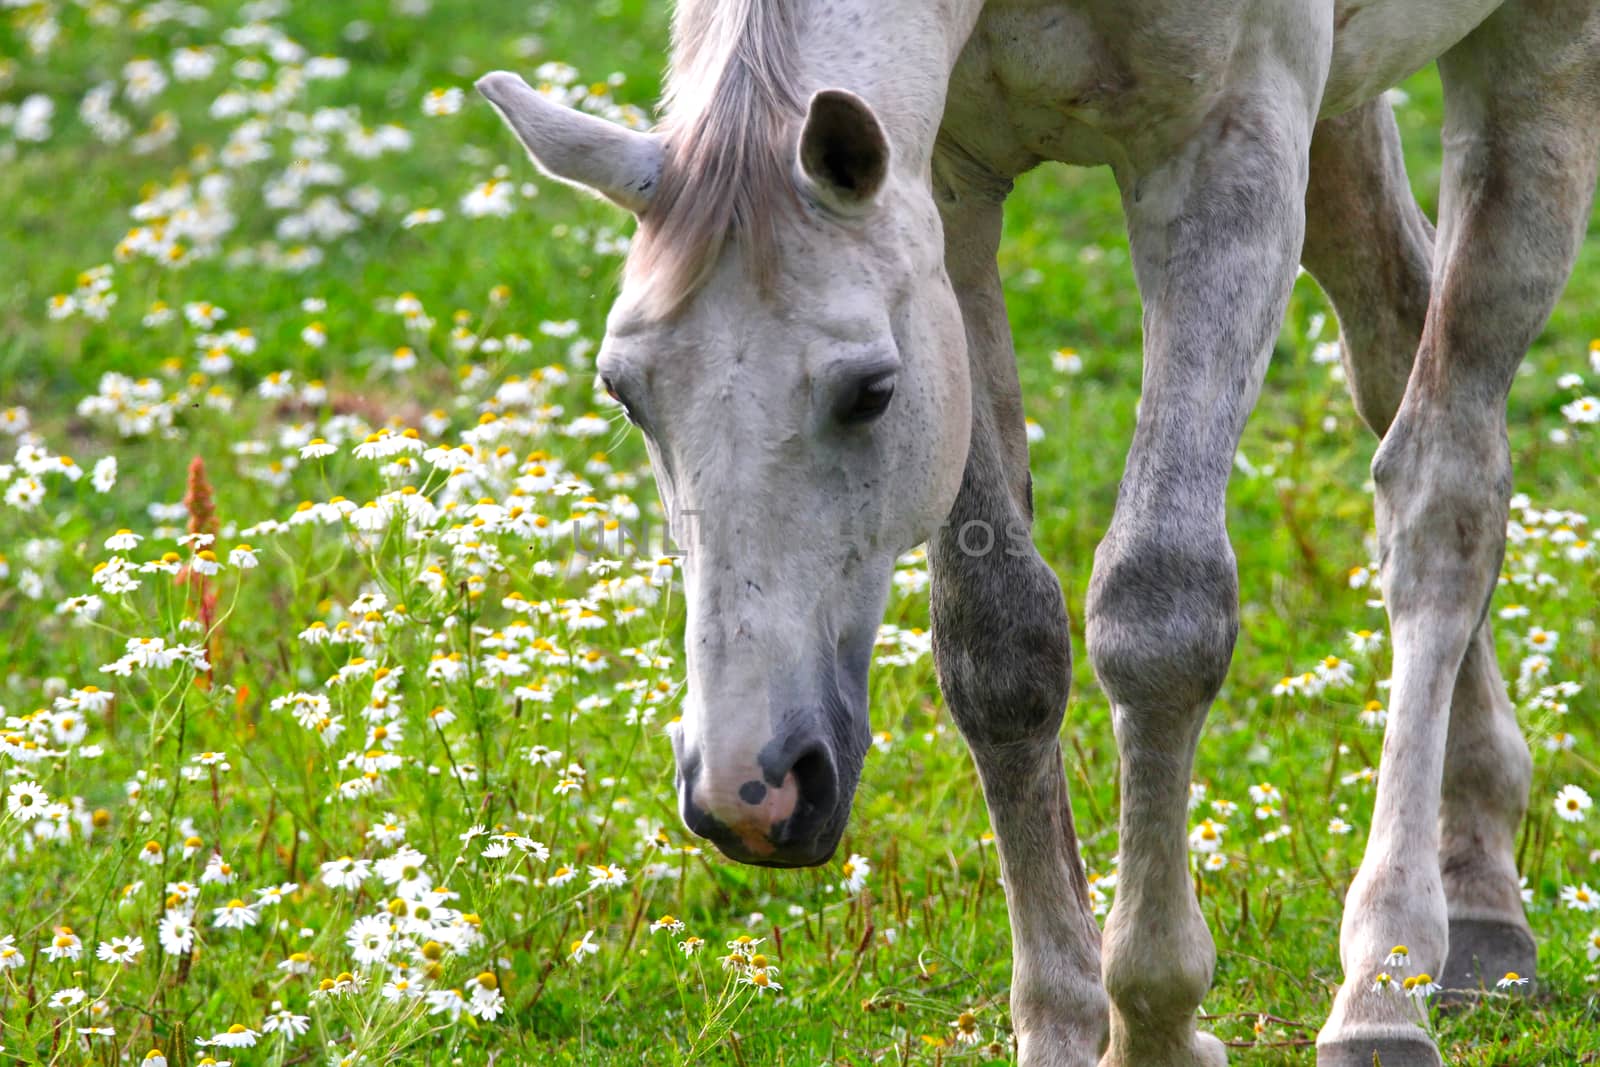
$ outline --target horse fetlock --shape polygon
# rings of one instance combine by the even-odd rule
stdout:
[[[1509,835],[1502,830],[1472,837],[1446,833],[1440,852],[1441,880],[1451,922],[1458,917],[1495,918],[1523,922],[1522,886],[1512,853]]]
[[[1102,972],[1107,993],[1113,1006],[1113,1031],[1120,1026],[1137,1034],[1180,1034],[1192,1030],[1194,1012],[1212,985],[1216,951],[1209,931],[1191,900],[1182,911],[1121,916],[1114,914],[1106,929]]]
[[[1482,846],[1485,836],[1509,852],[1509,844],[1526,811],[1532,775],[1532,758],[1527,744],[1512,722],[1494,735],[1480,734],[1473,739],[1473,751],[1463,752],[1465,746],[1452,744],[1448,752],[1446,782],[1441,795],[1444,837],[1471,838],[1462,847]]]
[[[1372,982],[1377,974],[1387,970],[1398,979],[1417,973],[1437,974],[1447,947],[1447,913],[1439,874],[1402,866],[1392,861],[1384,863],[1364,862],[1347,895],[1341,929],[1341,956],[1346,969],[1346,980]],[[1375,868],[1385,871],[1382,877],[1369,877],[1366,872]]]
[[[1017,1037],[1020,1067],[1060,1067],[1095,1064],[1106,1047],[1109,1030],[1109,1003],[1097,976],[1074,977],[1066,981],[1053,975],[1050,981],[1020,981],[1013,987],[1010,1000],[1012,1023]]]
[[[1530,928],[1520,909],[1513,915],[1487,916],[1452,916],[1449,922],[1449,953],[1441,972],[1441,983],[1446,991],[1473,991],[1494,990],[1503,979],[1516,976],[1505,988],[1514,993],[1531,991],[1537,968],[1537,947]]]
[[[1149,1064],[1160,1064],[1166,1067],[1225,1067],[1228,1061],[1225,1045],[1212,1034],[1192,1029],[1192,1025],[1169,1033],[1143,1031],[1120,1025],[1114,1020],[1111,1040],[1105,1056],[1101,1059],[1099,1067],[1144,1067]]]
[[[1441,796],[1446,851],[1468,852],[1474,844],[1501,849],[1509,860],[1511,842],[1526,810],[1532,775],[1532,755],[1505,695],[1504,684],[1493,664],[1478,648],[1485,642],[1479,637],[1469,649],[1454,693],[1446,752],[1446,774]],[[1459,849],[1450,849],[1452,838],[1458,839]],[[1469,680],[1469,673],[1485,676]]]
[[[1052,1028],[1026,1032],[1019,1028],[1016,1034],[1018,1067],[1094,1067],[1100,1056],[1099,1050],[1071,1030],[1062,1031]]]

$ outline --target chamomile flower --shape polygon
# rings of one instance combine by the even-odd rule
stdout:
[[[11,784],[7,792],[7,811],[12,815],[26,818],[43,813],[49,802],[49,794],[35,782],[28,780],[20,780]]]
[[[196,933],[192,916],[188,911],[177,909],[168,909],[159,923],[158,931],[160,943],[164,952],[170,955],[182,955],[188,953],[195,943]]]
[[[109,941],[100,943],[96,952],[97,958],[103,961],[125,965],[135,963],[144,950],[144,941],[138,937],[116,937]]]
[[[1563,904],[1570,909],[1582,912],[1590,912],[1600,909],[1600,895],[1587,883],[1576,885],[1567,885],[1562,887],[1560,891],[1560,899]]]
[[[750,969],[740,974],[738,980],[740,984],[748,985],[754,987],[759,995],[771,991],[778,991],[782,989],[782,985],[773,978],[771,969]]]
[[[1275,806],[1282,803],[1282,794],[1274,784],[1264,782],[1249,786],[1248,792],[1253,804]]]
[[[358,889],[367,880],[371,872],[370,861],[345,856],[321,864],[320,873],[322,882],[331,888],[350,890]]]
[[[433,878],[426,870],[427,856],[408,846],[401,846],[393,855],[378,860],[375,866],[379,877],[403,896],[420,894],[432,888]]]
[[[867,858],[859,854],[852,853],[843,866],[842,871],[844,879],[840,887],[845,891],[851,893],[859,893],[864,888],[872,870],[871,865]]]
[[[311,1021],[309,1016],[297,1014],[282,1006],[278,1002],[274,1002],[274,1009],[263,1021],[261,1028],[263,1033],[280,1033],[288,1040],[293,1040],[309,1032]]]
[[[255,906],[240,899],[236,898],[221,907],[214,909],[212,917],[213,924],[222,929],[244,929],[255,925],[259,920],[259,913]]]
[[[403,229],[412,229],[423,226],[435,224],[444,221],[445,215],[442,210],[435,208],[422,208],[410,211],[402,218],[401,223]]]
[[[424,96],[421,109],[426,116],[444,116],[453,115],[460,111],[464,97],[463,91],[459,87],[435,88]]]
[[[235,1023],[208,1039],[197,1039],[196,1043],[202,1047],[244,1048],[253,1047],[261,1036],[259,1032],[242,1024]]]
[[[512,214],[514,187],[510,181],[492,179],[478,185],[462,198],[459,205],[462,214],[469,218],[494,217],[505,217]]]
[[[1402,984],[1405,995],[1420,1002],[1425,1000],[1439,991],[1441,987],[1430,974],[1425,972],[1405,978]]]
[[[1559,641],[1559,634],[1536,626],[1530,629],[1524,638],[1524,643],[1532,652],[1547,655],[1555,649]]]
[[[592,865],[587,868],[590,878],[589,888],[614,888],[627,884],[627,870],[619,866],[605,865]]]
[[[313,962],[309,953],[298,951],[292,953],[276,965],[279,970],[292,975],[303,976],[311,974],[314,968]]]
[[[91,472],[91,484],[98,493],[106,493],[115,487],[118,474],[118,462],[115,456],[108,455],[103,457],[96,462]]]
[[[573,941],[569,947],[568,954],[569,960],[574,963],[581,963],[585,958],[599,953],[599,947],[594,941],[594,930],[589,930],[581,939]]]
[[[58,926],[44,951],[47,958],[53,961],[64,959],[75,961],[79,959],[84,949],[81,940],[68,926]]]
[[[1355,652],[1363,654],[1374,651],[1382,646],[1384,636],[1382,632],[1362,629],[1347,633],[1351,647]]]
[[[1194,827],[1189,836],[1189,843],[1192,851],[1203,854],[1214,853],[1220,848],[1222,835],[1227,829],[1226,825],[1207,818]]]
[[[57,991],[50,997],[48,1004],[49,1008],[60,1010],[73,1008],[81,1004],[87,999],[87,994],[79,987],[67,987]]]
[[[1558,791],[1554,801],[1555,811],[1558,817],[1567,822],[1579,822],[1584,820],[1593,804],[1591,796],[1582,788],[1573,784],[1567,784]]]
[[[1562,406],[1561,413],[1571,422],[1577,424],[1591,424],[1600,423],[1600,399],[1593,396],[1584,396]]]

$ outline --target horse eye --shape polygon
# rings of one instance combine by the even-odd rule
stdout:
[[[625,417],[631,422],[635,422],[633,414],[626,400],[620,395],[611,379],[602,375],[600,379],[601,385],[608,396],[619,405]]]
[[[893,376],[885,374],[864,380],[857,385],[849,401],[842,411],[840,417],[842,421],[852,424],[866,423],[876,419],[886,411],[893,397],[895,385]]]

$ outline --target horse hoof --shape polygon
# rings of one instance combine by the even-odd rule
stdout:
[[[1227,1067],[1228,1061],[1226,1047],[1221,1040],[1214,1035],[1202,1030],[1195,1033],[1195,1053],[1196,1063],[1202,1067]]]
[[[1442,1067],[1442,1058],[1436,1047],[1423,1031],[1413,1026],[1391,1026],[1358,1029],[1317,1043],[1316,1067]]]
[[[1526,925],[1500,919],[1451,919],[1449,923],[1449,948],[1447,960],[1440,979],[1447,999],[1463,999],[1458,995],[1462,991],[1494,990],[1498,981],[1511,972],[1529,980],[1535,976],[1537,955],[1536,944]],[[1524,986],[1511,986],[1511,991],[1524,992],[1531,990],[1531,984]]]

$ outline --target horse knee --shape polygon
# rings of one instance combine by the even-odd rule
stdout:
[[[1219,530],[1214,536],[1124,535],[1114,528],[1099,548],[1088,595],[1088,650],[1095,669],[1121,720],[1124,709],[1138,709],[1144,719],[1167,710],[1185,717],[1208,706],[1225,680],[1238,630],[1236,564],[1225,534]]]
[[[1072,644],[1059,580],[1028,543],[975,555],[953,550],[934,554],[931,604],[935,660],[941,688],[959,728],[973,747],[987,749],[1056,740],[1070,690]]]

